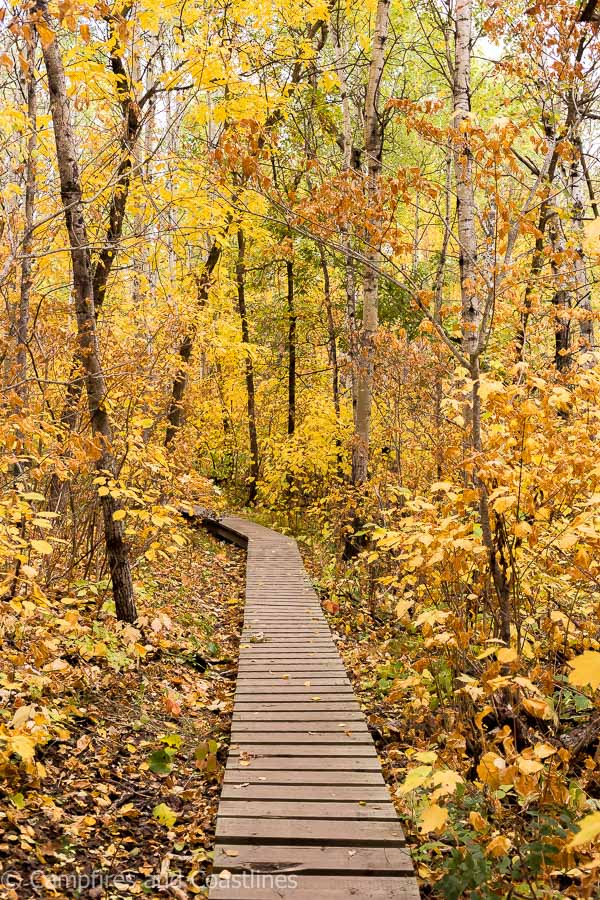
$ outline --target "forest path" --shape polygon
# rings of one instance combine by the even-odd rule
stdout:
[[[418,900],[419,892],[404,835],[383,778],[373,742],[294,539],[237,516],[208,520],[200,509],[194,513],[215,535],[247,548],[246,603],[232,725],[231,744],[218,811],[211,900],[339,900],[354,897],[364,900]]]

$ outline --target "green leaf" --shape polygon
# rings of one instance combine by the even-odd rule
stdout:
[[[25,803],[25,799],[22,793],[16,793],[10,797],[11,803],[19,810],[23,809]]]
[[[179,735],[175,734],[168,734],[170,735],[165,735],[160,738],[161,742],[165,744],[178,750],[183,742],[183,738]]]
[[[157,774],[169,774],[172,768],[172,756],[166,749],[161,749],[153,752],[148,758],[149,767],[151,771]]]

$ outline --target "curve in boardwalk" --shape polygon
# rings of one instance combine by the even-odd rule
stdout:
[[[232,516],[205,522],[215,534],[247,547],[246,604],[232,726],[231,744],[218,811],[214,863],[215,882],[209,893],[210,900],[329,900],[354,897],[369,900],[417,900],[419,893],[404,836],[384,782],[372,739],[294,540],[242,518]]]

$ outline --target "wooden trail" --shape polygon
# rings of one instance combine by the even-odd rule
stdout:
[[[246,602],[229,754],[218,811],[213,883],[208,900],[348,900],[418,900],[419,893],[405,839],[387,790],[369,731],[294,540],[242,518],[229,516],[217,521],[204,518],[199,510],[198,515],[214,534],[247,548]]]

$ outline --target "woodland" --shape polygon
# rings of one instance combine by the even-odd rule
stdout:
[[[236,511],[296,537],[368,719],[411,850],[424,898],[551,898],[600,896],[600,310],[600,6],[592,0],[162,0],[1,0],[0,28],[0,897],[203,896],[228,735],[243,598],[244,554],[191,527],[184,514],[191,504]],[[132,877],[82,888],[59,876],[93,870]]]

